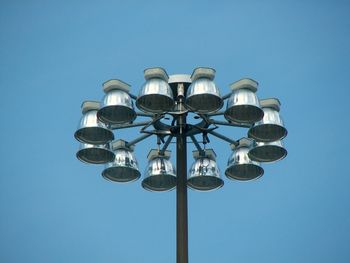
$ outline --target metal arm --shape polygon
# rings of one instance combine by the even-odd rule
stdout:
[[[190,137],[192,141],[193,142],[197,149],[200,153],[201,154],[203,154],[204,153],[203,149],[202,149],[194,135],[190,135]]]
[[[229,138],[223,135],[212,130],[210,130],[206,131],[214,136],[219,138],[230,143],[231,144],[235,144],[233,145],[238,146],[239,142],[235,140]]]
[[[138,116],[145,117],[154,117],[154,114],[147,113],[141,112],[136,112],[137,117]]]
[[[156,121],[158,121],[164,117],[163,113],[162,115],[156,116],[151,120],[153,121],[147,122],[147,123],[141,130],[141,132],[143,132],[150,126],[156,123],[158,122]]]
[[[230,122],[221,121],[210,119],[210,123],[213,124],[218,125],[222,125],[236,127],[250,128],[252,126],[249,124],[240,123]]]
[[[215,116],[224,115],[224,111],[220,111],[212,113],[206,114],[211,117],[211,116]]]
[[[111,125],[111,129],[120,129],[129,128],[143,126],[147,125],[153,122],[151,121],[152,122],[148,121],[143,121],[145,122],[141,122],[128,124],[116,125],[118,124]]]
[[[134,140],[127,143],[126,144],[127,148],[128,147],[132,146],[145,139],[151,136],[153,134],[145,134],[135,139]]]
[[[160,152],[160,154],[164,154],[167,148],[171,142],[171,140],[174,138],[172,137],[174,136],[170,135],[167,140],[163,146],[163,147]]]

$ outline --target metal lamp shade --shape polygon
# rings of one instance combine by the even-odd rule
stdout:
[[[256,123],[255,123],[253,127],[249,129],[248,134],[249,138],[253,138],[258,141],[267,142],[277,141],[283,139],[287,135],[287,131],[283,124],[283,120],[280,116],[279,112],[271,108],[263,108],[264,116],[262,120]]]
[[[125,149],[117,149],[114,151],[115,157],[114,162],[107,163],[103,172],[102,171],[102,176],[107,179],[111,181],[123,183],[127,182],[131,182],[136,180],[140,177],[140,173],[138,167],[136,159],[132,151]]]
[[[276,141],[274,142],[256,142],[256,144],[254,148],[250,149],[249,153],[248,154],[251,159],[255,161],[268,163],[269,162],[274,162],[282,159],[286,157],[287,153],[287,151],[283,146],[283,145],[281,141]]]
[[[226,169],[225,174],[229,179],[233,179],[241,181],[247,181],[251,180],[256,179],[262,176],[264,172],[263,168],[261,168],[259,163],[251,160],[248,155],[249,149],[248,147],[241,147],[234,150],[228,161],[228,168]]]
[[[105,124],[100,122],[96,115],[98,110],[90,110],[85,112],[83,116],[80,121],[78,128],[74,135],[77,140],[84,143],[97,144],[105,144],[114,139],[113,132],[107,128]]]
[[[173,93],[168,83],[164,80],[160,78],[151,78],[146,81],[142,88],[136,101],[136,104],[138,108],[146,112],[159,113],[167,112],[172,110],[174,106],[174,102]]]
[[[272,142],[277,141],[282,139],[287,136],[287,131],[284,126],[283,121],[279,113],[280,109],[280,105],[281,105],[279,100],[275,98],[270,98],[261,100],[259,100],[264,112],[264,116],[262,120],[256,123],[250,128],[248,132],[248,136],[255,139],[256,141],[267,142]]]
[[[102,164],[110,162],[114,161],[115,155],[113,152],[109,150],[109,144],[97,145],[82,143],[79,150],[76,155],[78,159],[82,161],[82,162],[94,164]]]
[[[264,115],[264,111],[260,108],[259,101],[256,95],[252,90],[243,88],[244,89],[238,89],[233,91],[230,97],[227,102],[227,107],[224,115],[227,120],[240,123],[250,123],[252,124],[262,119]]]
[[[145,171],[145,177],[142,183],[142,187],[147,190],[152,191],[168,191],[174,189],[176,186],[176,175],[174,167],[170,161],[163,157],[159,156],[149,161],[149,163]]]
[[[210,159],[206,157],[202,157],[195,160],[190,169],[187,183],[189,187],[196,190],[203,191],[208,191],[218,189],[224,185],[224,181],[220,177],[220,172],[217,165],[216,161]]]
[[[130,96],[127,92],[122,90],[114,89],[107,92],[102,101],[101,107],[97,114],[98,118],[103,122],[109,124],[120,124],[129,123],[133,121],[136,117],[136,113],[134,109],[133,102]]]
[[[199,78],[194,81],[190,86],[187,91],[186,100],[186,104],[188,108],[196,112],[201,113],[205,113],[214,112],[220,109],[223,105],[223,101],[221,97],[218,89],[213,81],[209,79],[205,78]]]

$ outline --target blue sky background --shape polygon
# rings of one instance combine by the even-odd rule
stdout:
[[[282,114],[289,132],[285,142],[289,155],[284,161],[264,166],[265,174],[260,180],[248,183],[225,180],[225,186],[218,191],[207,193],[189,191],[189,254],[191,262],[251,263],[296,262],[350,262],[350,205],[349,140],[347,134],[349,130],[350,22],[350,3],[345,1],[84,1],[1,1],[0,16],[0,86],[1,90],[0,125],[2,140],[0,150],[0,262],[12,263],[27,262],[73,263],[80,262],[146,262],[175,262],[175,192],[151,193],[142,189],[139,182],[121,185],[108,182],[100,176],[103,166],[84,165],[75,158],[78,145],[73,136],[80,117],[80,105],[83,100],[103,98],[101,83],[112,78],[119,78],[131,84],[133,93],[137,94],[143,82],[143,69],[161,65],[171,74],[190,73],[196,66],[208,66],[217,69],[216,82],[224,95],[229,91],[228,84],[243,77],[250,77],[260,81],[259,98],[278,97],[282,103]],[[213,138],[211,145],[218,154],[218,162],[223,175],[230,152],[229,144]],[[151,138],[137,145],[136,151],[141,171],[145,169],[147,151],[155,146],[155,139]],[[222,133],[233,138],[241,138],[247,130],[222,128]],[[130,140],[138,136],[138,129],[116,132],[116,137]],[[190,153],[187,160],[192,163]]]

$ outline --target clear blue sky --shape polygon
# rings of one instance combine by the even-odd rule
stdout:
[[[189,191],[189,254],[191,262],[249,263],[350,262],[350,203],[349,140],[347,134],[349,130],[350,22],[350,4],[346,1],[76,1],[11,1],[1,1],[0,16],[0,84],[1,92],[0,115],[1,146],[0,187],[0,262],[13,263],[31,262],[36,263],[149,262],[158,263],[175,262],[175,193],[150,193],[141,188],[140,181],[125,185],[109,183],[100,176],[103,166],[85,165],[75,158],[78,143],[72,138],[80,116],[80,103],[87,99],[99,99],[103,96],[101,85],[106,79],[119,78],[131,84],[133,93],[137,94],[143,82],[143,69],[154,66],[164,67],[169,74],[190,73],[196,66],[208,66],[217,69],[216,80],[223,94],[229,90],[228,84],[242,77],[251,77],[260,82],[259,97],[278,97],[282,103],[282,114],[289,132],[285,142],[290,155],[284,160],[272,165],[264,165],[265,175],[260,180],[248,183],[225,180],[225,186],[218,191],[207,193]],[[219,155],[218,162],[223,174],[230,151],[228,144],[213,138],[211,145]],[[138,144],[136,151],[141,171],[145,168],[147,150],[155,146],[154,138]],[[243,136],[247,130],[222,128],[221,132],[236,139]],[[131,140],[139,135],[136,130],[115,133],[117,137]],[[193,162],[189,153],[188,162]]]

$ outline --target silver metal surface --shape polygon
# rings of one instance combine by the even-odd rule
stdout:
[[[205,78],[200,78],[192,82],[187,91],[186,99],[185,103],[187,107],[193,111],[200,113],[208,113],[218,111],[223,105],[223,101],[220,95],[219,90],[213,81],[209,79]]]
[[[132,151],[127,149],[115,149],[114,151],[115,157],[114,161],[106,164],[102,174],[103,177],[108,180],[121,183],[131,182],[137,180],[140,176],[140,174],[137,161]]]
[[[187,183],[190,188],[201,191],[208,191],[218,189],[224,185],[224,181],[220,177],[220,173],[219,169],[215,160],[210,159],[207,157],[201,157],[196,159],[189,170],[189,174]]]
[[[114,161],[115,155],[109,148],[109,144],[97,145],[82,143],[81,142],[80,147],[80,148],[76,155],[78,159],[82,161],[82,162],[94,164],[102,164]]]
[[[274,109],[270,108],[263,108],[264,116],[262,120],[254,124],[254,126],[250,128],[248,132],[248,136],[258,141],[266,142],[270,142],[280,140],[287,136],[287,131],[284,126],[283,121],[278,111]]]
[[[97,110],[90,110],[85,112],[81,119],[77,130],[74,135],[77,140],[84,143],[97,144],[105,144],[114,139],[113,131],[109,130],[106,125],[98,120],[97,115]]]
[[[225,174],[229,179],[233,179],[243,181],[247,181],[251,180],[256,179],[262,176],[264,172],[263,168],[261,168],[259,163],[250,159],[248,155],[249,149],[248,147],[240,147],[235,149],[234,149],[228,161],[228,166],[225,172]]]
[[[164,157],[159,156],[149,161],[148,165],[145,171],[144,179],[142,182],[142,187],[147,190],[152,191],[168,191],[174,189],[176,186],[176,174],[175,169],[170,160]]]
[[[227,102],[227,107],[224,115],[227,120],[240,123],[248,123],[252,124],[262,119],[264,114],[263,110],[260,108],[259,101],[256,95],[252,90],[243,88],[241,89],[233,90],[231,95]]]
[[[287,153],[287,151],[284,147],[281,140],[273,142],[256,142],[254,146],[254,148],[250,149],[249,153],[248,154],[250,158],[251,159],[255,161],[268,163],[270,162],[274,162],[280,160],[281,160],[286,157]]]
[[[127,92],[122,90],[114,89],[106,93],[102,101],[101,106],[97,114],[98,118],[103,122],[109,124],[120,124],[129,123],[133,121],[136,117],[136,113],[134,109],[133,102],[130,96]]]
[[[174,102],[173,93],[169,85],[165,80],[158,78],[153,78],[146,81],[146,82],[142,87],[140,91],[139,95],[136,101],[136,104],[139,109],[146,112],[159,113],[163,113],[172,110],[174,106]]]

